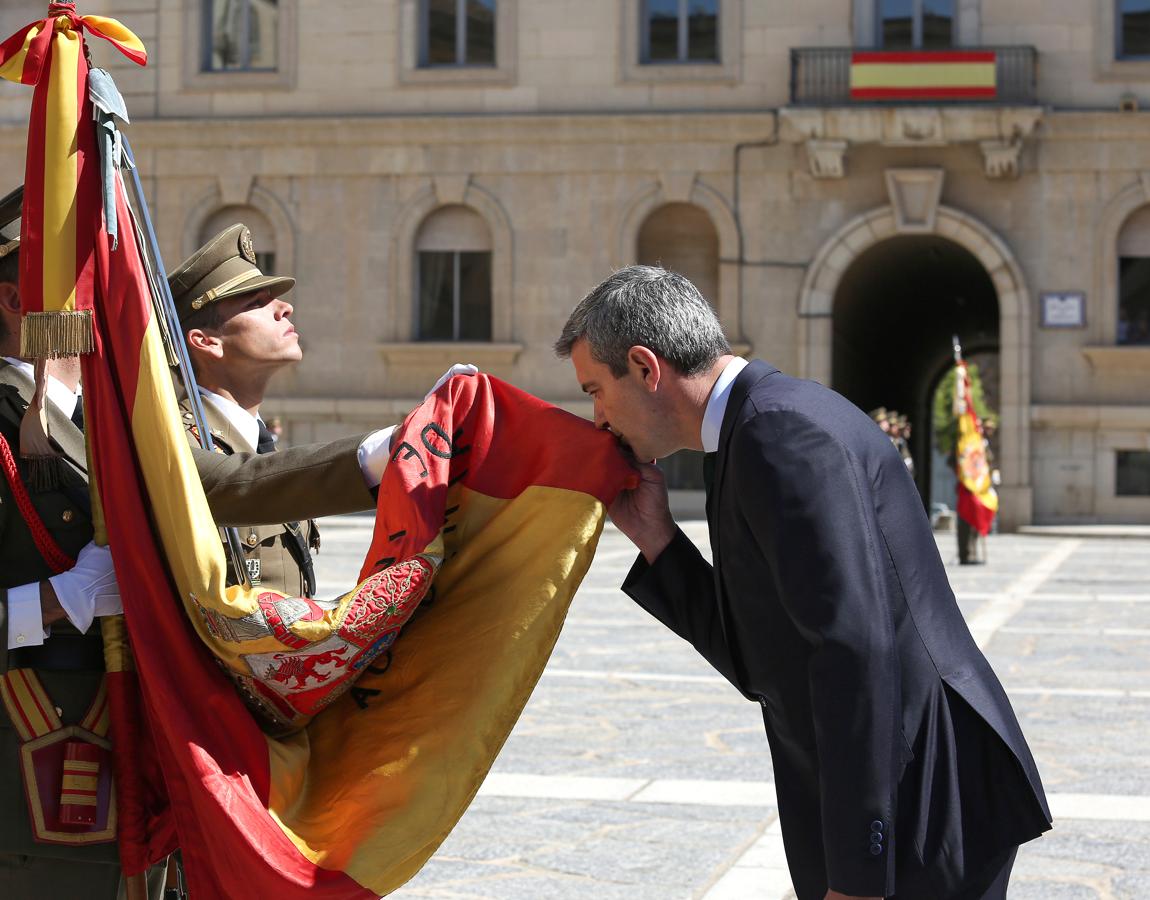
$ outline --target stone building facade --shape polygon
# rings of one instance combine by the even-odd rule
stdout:
[[[306,361],[279,382],[265,412],[283,417],[290,441],[317,440],[394,421],[452,361],[469,361],[577,412],[590,412],[568,368],[549,349],[573,303],[616,266],[654,260],[691,275],[711,300],[737,349],[833,386],[866,409],[884,404],[911,415],[922,484],[930,483],[930,393],[951,360],[951,334],[984,360],[1000,422],[995,443],[1004,524],[1150,521],[1150,338],[1142,343],[1140,317],[1150,306],[1140,261],[1150,257],[1150,115],[1150,51],[1136,7],[1121,0],[806,0],[206,0],[86,0],[79,11],[117,15],[150,47],[151,63],[139,70],[93,40],[94,61],[113,70],[134,118],[130,131],[167,263],[173,265],[224,223],[246,221],[269,265],[300,280],[292,299]],[[924,62],[992,61],[992,95],[947,98],[865,97],[851,87],[857,50],[889,50],[894,67]],[[0,157],[13,185],[21,178],[30,90],[0,85]],[[9,0],[0,11],[4,36],[43,13],[44,1]]]

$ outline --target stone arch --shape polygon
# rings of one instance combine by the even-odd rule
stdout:
[[[1032,521],[1032,490],[1030,480],[1029,416],[1030,406],[1030,295],[1022,270],[1008,245],[984,223],[958,210],[940,204],[932,229],[914,232],[936,235],[960,245],[980,261],[994,285],[998,299],[1001,373],[1000,447],[998,457],[1004,480],[1001,489],[1004,527],[1014,528]],[[860,215],[845,224],[823,244],[807,270],[799,295],[799,375],[830,385],[831,381],[834,301],[842,278],[853,261],[874,245],[905,232],[899,231],[893,207],[885,206]]]
[[[613,268],[635,263],[640,230],[650,215],[662,206],[674,203],[685,203],[700,207],[707,215],[719,236],[719,293],[714,299],[719,320],[729,340],[733,343],[741,342],[740,279],[739,261],[740,253],[739,228],[731,208],[720,193],[694,176],[681,177],[677,174],[664,176],[659,180],[649,182],[636,190],[623,206],[615,227]]]
[[[1117,336],[1119,290],[1118,277],[1118,244],[1124,227],[1132,215],[1150,203],[1150,179],[1141,179],[1136,183],[1128,186],[1109,201],[1102,212],[1096,233],[1094,293],[1098,299],[1097,312],[1088,319],[1092,342],[1105,345],[1116,344]]]
[[[393,294],[397,301],[391,318],[395,325],[395,333],[389,336],[391,340],[401,342],[411,341],[414,334],[416,296],[414,259],[416,238],[423,224],[431,214],[441,207],[459,205],[470,208],[484,220],[490,231],[492,246],[492,342],[511,341],[514,329],[513,316],[513,234],[510,218],[498,199],[485,189],[467,179],[459,181],[437,180],[418,191],[405,203],[396,218],[397,224],[394,240],[395,278]]]
[[[253,184],[244,199],[225,197],[218,185],[205,192],[189,211],[185,219],[182,241],[182,259],[186,259],[201,246],[201,236],[205,225],[220,208],[249,206],[258,211],[268,222],[274,234],[277,271],[283,274],[296,274],[296,236],[294,223],[285,205],[275,193],[257,184]],[[180,261],[167,263],[172,269]]]

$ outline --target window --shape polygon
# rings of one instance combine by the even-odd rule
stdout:
[[[1117,0],[1116,19],[1116,57],[1123,59],[1150,58],[1150,0]]]
[[[678,273],[689,279],[712,306],[717,306],[719,295],[719,240],[718,233],[708,213],[701,207],[688,203],[667,203],[653,210],[643,222],[637,237],[636,260],[641,264],[659,266]]]
[[[1119,232],[1117,244],[1118,282],[1118,303],[1115,342],[1120,345],[1150,345],[1150,205],[1144,205],[1133,212],[1124,222]]]
[[[425,67],[452,66],[496,66],[496,0],[422,0],[420,8],[420,66]]]
[[[689,63],[720,63],[719,28],[719,0],[642,0],[641,7],[641,61],[646,64]]]
[[[423,223],[416,241],[417,340],[426,341],[490,341],[492,337],[492,257],[490,232],[484,220],[472,210],[463,206],[448,206],[436,211]]]
[[[1142,450],[1117,450],[1116,455],[1116,488],[1115,492],[1117,496],[1150,496],[1150,451]]]
[[[919,49],[947,49],[954,45],[954,0],[878,0],[877,27],[877,44],[884,49],[900,50]]]
[[[203,70],[213,72],[236,71],[274,71],[278,68],[279,26],[279,0],[207,0],[205,7],[205,29]]]
[[[1116,342],[1121,345],[1150,345],[1150,257],[1121,256],[1119,260],[1119,304]]]

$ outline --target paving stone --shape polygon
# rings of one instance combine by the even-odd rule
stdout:
[[[760,711],[719,678],[692,648],[635,605],[618,588],[635,555],[624,537],[608,527],[597,559],[574,602],[548,668],[492,770],[505,778],[519,775],[624,779],[768,782],[774,779]],[[1150,629],[1150,541],[1087,539],[1030,596],[987,646],[987,655],[1009,691],[1049,792],[1150,797],[1150,636],[1104,634],[1102,628]],[[478,797],[434,857],[395,897],[446,900],[585,900],[722,900],[707,892],[755,845],[744,866],[769,852],[756,843],[776,817],[773,808],[667,803],[483,796]],[[1060,819],[1051,833],[1021,849],[1011,886],[1010,900],[1145,900],[1150,897],[1150,823]],[[1001,596],[1063,539],[1037,536],[991,535],[986,566],[957,566],[954,534],[935,536],[961,609],[968,617]],[[343,517],[324,526],[324,544],[316,565],[322,593],[334,595],[351,587],[371,537],[370,517]],[[756,892],[753,872],[738,896],[784,900],[775,878],[767,895]],[[706,550],[705,523],[686,523],[686,533]],[[1086,692],[1086,697],[1040,692],[1045,689]]]

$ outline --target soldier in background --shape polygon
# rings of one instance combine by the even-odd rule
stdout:
[[[216,235],[172,272],[168,279],[204,405],[205,414],[217,451],[228,455],[238,453],[272,454],[276,450],[275,436],[259,413],[273,375],[301,361],[302,351],[292,318],[293,306],[282,297],[296,285],[293,277],[264,274],[259,268],[249,228],[238,222]],[[251,583],[292,596],[315,597],[316,587],[312,553],[319,549],[319,533],[313,519],[266,525],[244,525],[239,529]],[[344,455],[353,447],[362,478],[359,490],[364,510],[375,505],[367,491],[378,487],[388,460],[392,427],[329,444],[332,455]],[[293,486],[299,506],[319,508],[328,486],[301,481]],[[181,405],[190,442],[200,445],[186,397]],[[432,392],[454,374],[475,374],[476,367],[456,364],[439,379]],[[268,522],[253,511],[251,522]]]

